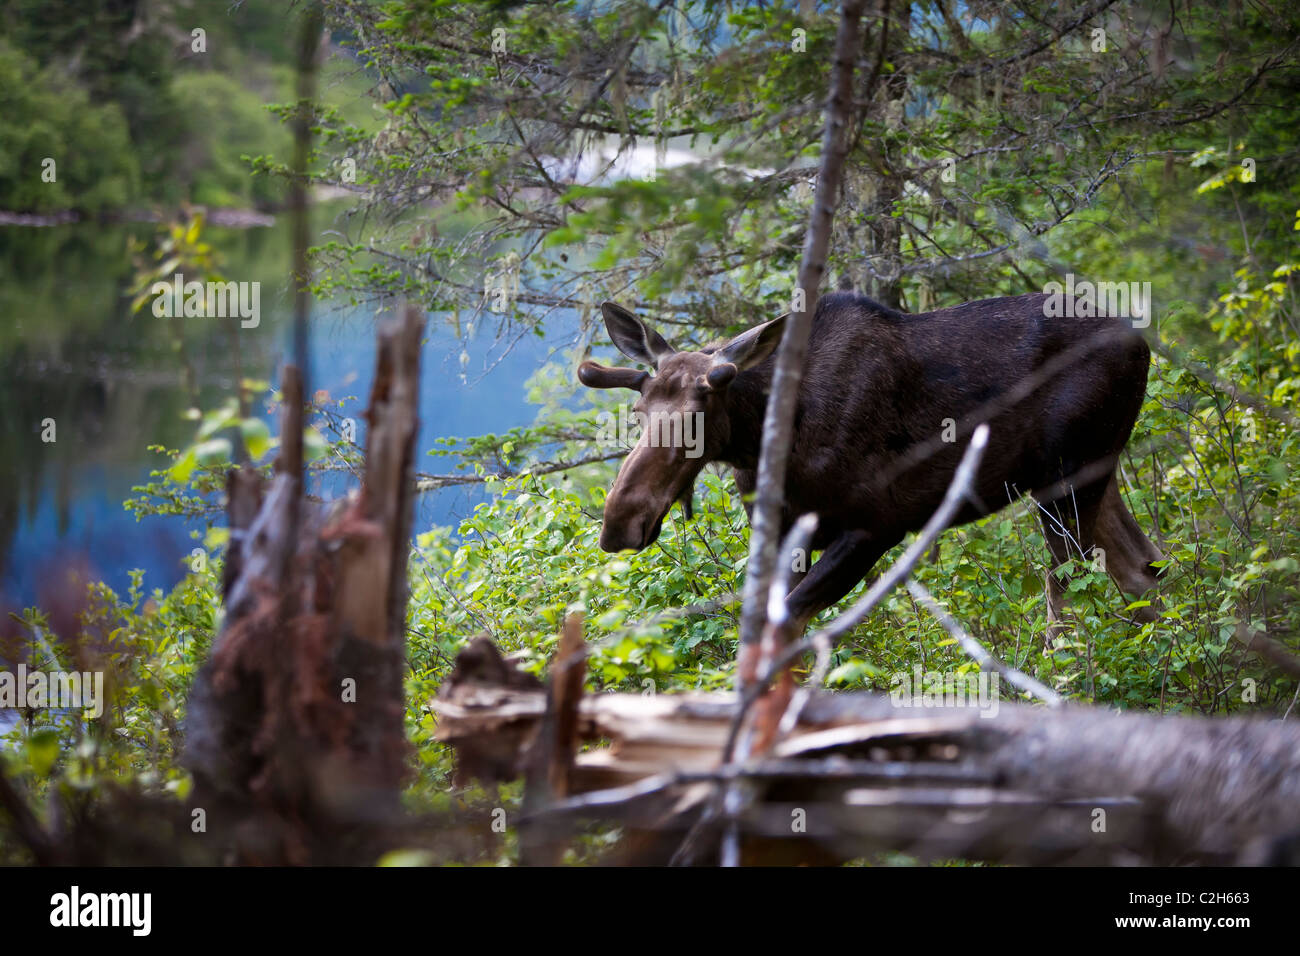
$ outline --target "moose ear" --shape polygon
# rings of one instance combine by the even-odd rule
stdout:
[[[725,365],[733,365],[738,372],[751,368],[770,356],[779,344],[789,315],[787,314],[742,333],[713,353],[713,366],[720,371],[719,367]]]
[[[627,310],[612,302],[605,302],[601,306],[607,329],[614,344],[622,353],[639,362],[657,368],[661,360],[674,353],[675,349],[656,332]]]
[[[603,366],[591,361],[585,361],[578,367],[578,380],[584,385],[594,388],[610,388],[623,387],[639,391],[649,376],[646,372],[635,369]]]

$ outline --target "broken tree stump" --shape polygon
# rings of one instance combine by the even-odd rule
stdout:
[[[1003,701],[992,715],[975,707],[902,706],[887,694],[816,692],[802,709],[795,729],[770,752],[739,765],[719,765],[737,703],[734,694],[588,695],[577,705],[577,735],[599,745],[575,756],[568,797],[525,814],[530,825],[543,819],[554,828],[579,819],[617,822],[640,834],[625,862],[716,862],[722,819],[711,820],[722,785],[740,783],[746,798],[737,816],[745,863],[844,860],[889,850],[929,859],[952,857],[1027,864],[1250,864],[1282,861],[1300,833],[1300,725],[1241,718],[1208,718],[1113,712],[1083,707],[1045,708]],[[456,748],[459,767],[492,782],[521,775],[534,757],[548,709],[547,692],[523,682],[485,638],[468,651],[479,661],[493,659],[497,680],[465,680],[459,666],[431,704],[439,719],[437,737]],[[689,853],[678,853],[687,834],[703,820],[708,836]]]
[[[520,837],[521,862],[527,865],[556,865],[561,861],[568,832],[566,821],[552,818],[547,812],[558,802],[571,794],[573,773],[579,744],[578,715],[586,672],[586,651],[581,614],[569,614],[565,620],[546,692],[546,707],[529,754],[525,774],[524,814],[531,822],[522,826]]]
[[[306,500],[293,461],[284,461],[269,482],[251,468],[236,469],[229,477],[227,508],[231,532],[224,582],[226,614],[208,660],[196,678],[188,716],[185,762],[196,776],[192,807],[205,810],[208,830],[232,862],[278,864],[373,862],[371,836],[400,817],[400,793],[407,771],[403,692],[406,571],[412,516],[414,446],[418,423],[419,358],[424,315],[409,305],[379,330],[375,378],[369,401],[365,473],[360,490],[343,501],[320,506]],[[292,367],[284,374],[284,435],[301,420],[301,381]],[[297,442],[285,441],[283,454],[291,459]]]

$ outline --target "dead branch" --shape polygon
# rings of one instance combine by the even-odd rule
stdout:
[[[501,472],[482,474],[420,474],[416,476],[415,492],[426,492],[452,486],[510,480],[521,476],[522,472]],[[542,462],[526,465],[526,473],[531,476],[547,475],[620,458],[626,455],[626,448],[615,451],[588,455],[571,461]]]
[[[741,647],[737,670],[737,688],[743,690],[755,682],[758,672],[757,652],[763,628],[764,602],[776,560],[787,463],[793,439],[794,416],[814,314],[825,269],[825,261],[849,143],[848,135],[853,89],[854,66],[860,46],[860,23],[864,5],[863,0],[846,0],[842,7],[826,111],[821,164],[795,291],[803,296],[802,309],[794,308],[782,336],[765,413],[755,501],[752,514],[749,558],[741,620]]]
[[[1053,707],[1060,706],[1064,701],[1059,695],[1038,681],[1018,670],[1007,665],[991,653],[978,642],[953,618],[941,607],[926,588],[915,580],[909,580],[907,584],[910,593],[927,611],[933,615],[964,651],[985,669],[995,671],[1015,686]]]
[[[1234,630],[1233,637],[1248,651],[1257,655],[1290,675],[1300,677],[1300,658],[1279,642],[1270,637],[1262,631],[1257,631],[1252,634],[1245,623],[1241,621]]]
[[[557,865],[562,858],[566,831],[559,820],[544,816],[545,809],[571,794],[573,769],[579,742],[577,729],[578,715],[586,672],[586,653],[581,614],[573,613],[566,617],[556,655],[551,667],[545,713],[531,747],[524,800],[524,812],[533,822],[521,829],[521,861],[526,865]]]

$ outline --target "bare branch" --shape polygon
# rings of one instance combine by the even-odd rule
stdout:
[[[415,488],[416,493],[436,490],[450,486],[486,483],[499,480],[503,481],[522,476],[522,472],[499,472],[482,474],[417,474]],[[621,457],[626,454],[626,449],[602,453],[598,453],[570,461],[545,462],[527,466],[527,474],[531,476],[545,475],[568,470]]]
[[[737,686],[743,688],[753,682],[758,667],[757,652],[764,619],[763,600],[769,586],[775,560],[784,492],[786,467],[792,442],[794,414],[815,310],[818,299],[848,145],[848,130],[853,90],[854,63],[858,52],[863,1],[846,0],[841,11],[822,148],[822,161],[796,289],[804,295],[803,310],[795,309],[787,324],[777,356],[770,396],[766,408],[751,531],[748,573],[745,584],[741,626],[741,649],[737,669]]]
[[[995,671],[1015,686],[1028,693],[1045,701],[1049,706],[1058,707],[1064,702],[1062,697],[1035,679],[1007,665],[989,652],[937,603],[927,589],[917,581],[911,579],[907,584],[908,590],[919,603],[938,620],[941,625],[956,640],[963,650],[985,669]]]

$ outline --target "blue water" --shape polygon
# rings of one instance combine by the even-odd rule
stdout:
[[[163,381],[143,387],[142,398],[115,401],[111,388],[99,430],[126,429],[131,440],[95,443],[96,452],[55,463],[30,462],[36,473],[17,500],[2,502],[15,526],[3,558],[0,595],[10,608],[31,606],[57,590],[68,566],[76,566],[124,594],[131,569],[143,569],[146,590],[171,588],[180,578],[196,542],[190,534],[204,523],[173,517],[147,517],[138,522],[122,503],[163,459],[144,450],[150,441],[181,448],[196,427],[173,413],[151,420],[141,411],[157,405],[179,387],[179,372],[175,386]],[[525,381],[577,327],[574,315],[554,317],[544,340],[530,334],[517,341],[489,372],[484,369],[505,351],[486,322],[468,342],[461,340],[437,315],[431,318],[422,355],[420,418],[416,470],[441,474],[455,470],[455,459],[427,456],[437,438],[499,432],[533,422],[537,409],[526,400]],[[312,323],[310,390],[326,389],[334,399],[356,396],[341,412],[358,421],[358,443],[364,447],[365,424],[362,416],[373,376],[375,346],[373,309],[336,312],[325,306]],[[416,504],[415,533],[436,525],[455,525],[485,497],[477,486],[457,486],[421,495]],[[289,347],[289,324],[282,315],[268,322],[264,297],[262,327],[254,331],[268,352],[261,374],[274,375]],[[45,452],[32,433],[26,446],[37,456]],[[76,423],[60,419],[59,443]],[[462,370],[461,349],[471,356]],[[216,385],[210,394],[224,394]]]

